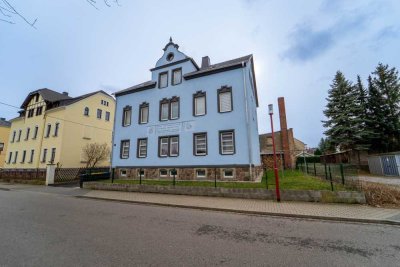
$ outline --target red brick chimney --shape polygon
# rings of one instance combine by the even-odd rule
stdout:
[[[292,168],[292,164],[290,155],[290,151],[288,133],[287,123],[285,105],[284,97],[279,97],[278,99],[279,115],[280,121],[281,135],[281,140],[282,148],[284,155],[284,164],[285,168]]]

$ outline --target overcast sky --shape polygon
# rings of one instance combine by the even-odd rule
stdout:
[[[170,36],[180,46],[180,50],[200,63],[202,56],[209,55],[212,64],[253,53],[254,57],[260,105],[258,112],[260,133],[269,132],[270,128],[267,110],[268,103],[277,104],[277,97],[285,96],[288,126],[294,128],[295,137],[303,141],[309,146],[316,146],[324,131],[321,122],[328,89],[335,72],[340,69],[350,79],[355,80],[358,73],[365,80],[379,62],[400,68],[400,0],[356,1],[335,0],[281,1],[241,0],[214,1],[146,1],[120,0],[120,6],[107,7],[98,0],[98,11],[84,0],[31,0],[27,1],[7,0],[30,21],[38,18],[35,30],[17,17],[9,18],[17,24],[0,23],[0,83],[1,101],[19,107],[29,92],[41,88],[49,88],[60,92],[67,91],[74,96],[101,89],[111,93],[151,79],[149,69],[154,66]],[[15,108],[0,105],[0,116],[9,119],[17,115]]]

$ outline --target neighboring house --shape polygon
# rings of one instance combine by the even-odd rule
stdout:
[[[117,103],[114,131],[112,166],[116,168],[118,177],[136,178],[140,172],[147,178],[171,177],[173,168],[177,170],[177,178],[183,180],[200,179],[253,180],[261,174],[257,118],[258,103],[254,69],[253,56],[250,55],[212,65],[208,57],[203,57],[200,68],[195,61],[178,50],[179,46],[171,40],[165,47],[163,55],[151,70],[151,80],[115,93]]]
[[[306,145],[301,141],[295,138],[293,132],[292,128],[287,129],[287,122],[286,115],[284,97],[279,97],[278,101],[280,124],[281,130],[274,132],[275,146],[277,157],[277,163],[279,167],[283,163],[285,168],[295,168],[296,164],[295,163],[297,158],[299,154],[306,150]],[[267,133],[259,135],[260,143],[260,153],[262,162],[264,167],[269,168],[273,168],[273,150],[272,133]]]
[[[73,168],[85,166],[82,150],[85,145],[91,143],[106,143],[111,146],[113,122],[114,118],[115,100],[109,95],[102,91],[98,91],[77,97],[69,97],[67,92],[59,93],[49,89],[41,89],[29,93],[21,106],[20,116],[11,120],[11,128],[5,168],[14,169],[46,168],[46,164],[53,163],[66,168]],[[105,166],[109,165],[109,160],[98,164]]]
[[[0,118],[0,168],[3,168],[6,158],[7,149],[9,136],[11,124],[10,122],[5,120],[5,118]]]

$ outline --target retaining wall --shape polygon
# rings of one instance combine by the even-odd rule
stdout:
[[[275,200],[275,190],[270,190],[255,188],[225,188],[221,187],[217,188],[211,187],[172,186],[144,185],[121,184],[117,184],[94,182],[87,182],[83,184],[83,188],[95,190],[105,190],[131,192],[155,193],[183,195],[202,196],[225,197],[237,198],[254,199]],[[281,190],[281,199],[284,201],[297,201],[314,202],[337,203],[360,204],[365,204],[366,202],[364,192],[346,191],[325,191],[303,190]]]

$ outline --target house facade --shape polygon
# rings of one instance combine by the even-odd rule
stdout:
[[[0,118],[0,168],[3,168],[6,160],[7,149],[9,136],[11,125],[11,123],[4,118]]]
[[[107,143],[111,148],[112,133],[114,117],[115,103],[113,97],[102,91],[98,91],[77,97],[70,97],[67,92],[61,93],[48,89],[41,89],[29,93],[21,106],[20,116],[11,120],[11,125],[6,160],[4,168],[11,169],[44,169],[48,163],[53,163],[65,168],[76,168],[85,166],[83,148],[89,143]],[[98,164],[102,166],[109,166],[110,160]]]
[[[240,180],[253,180],[261,174],[257,118],[258,103],[254,69],[253,56],[251,55],[212,65],[208,57],[203,57],[200,68],[194,60],[178,50],[179,46],[171,40],[164,48],[164,53],[151,70],[151,80],[115,93],[117,103],[114,130],[112,166],[117,169],[118,177],[135,178],[141,173],[145,178],[170,178],[175,168],[177,178],[183,180],[201,179]]]

